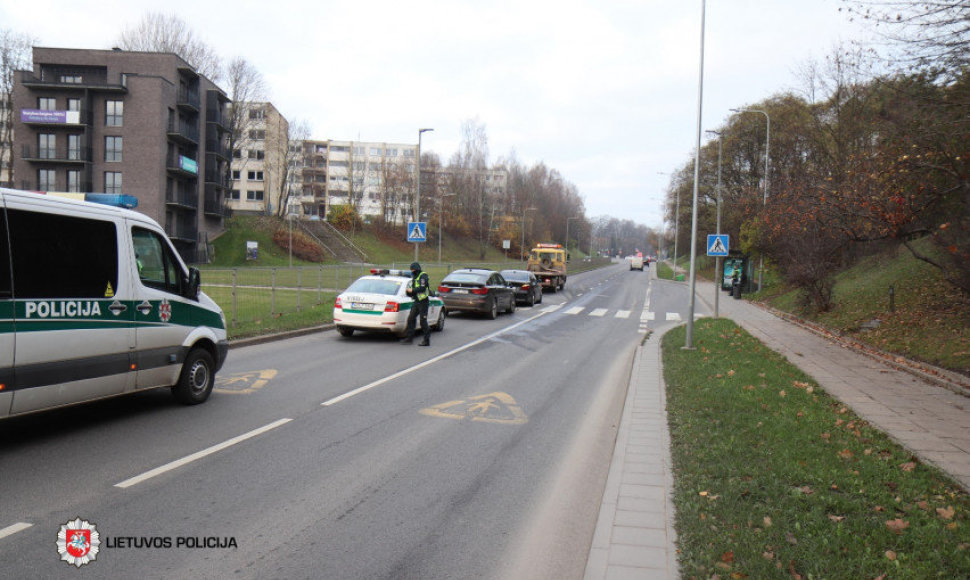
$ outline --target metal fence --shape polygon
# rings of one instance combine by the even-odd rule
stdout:
[[[376,268],[383,268],[407,270],[411,262],[380,265],[357,263],[344,263],[309,267],[239,268],[228,269],[204,268],[202,272],[202,290],[219,304],[223,310],[230,325],[234,325],[305,310],[333,300],[334,295],[341,293],[356,279]],[[453,263],[439,264],[431,262],[424,263],[424,270],[428,272],[435,285],[453,269],[469,267],[488,268],[496,270],[511,269],[525,269],[525,264],[518,261],[499,263]],[[596,266],[582,263],[570,263],[570,272],[575,273]]]

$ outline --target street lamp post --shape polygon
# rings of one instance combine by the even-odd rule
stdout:
[[[422,134],[425,132],[433,131],[433,128],[422,128],[418,130],[418,142],[416,154],[416,189],[415,210],[414,221],[416,222],[420,221],[420,178],[421,146]],[[414,261],[418,261],[419,255],[419,243],[415,241],[414,248]]]
[[[707,133],[717,135],[718,139],[718,166],[716,192],[716,234],[721,235],[721,179],[722,175],[721,171],[722,155],[722,136],[720,132],[708,129]],[[720,257],[715,257],[715,275],[714,318],[719,318],[719,298],[721,290],[721,281],[723,274]]]
[[[438,246],[438,264],[442,263],[441,262],[441,240],[443,236],[443,221],[442,217],[443,213],[443,198],[448,197],[455,196],[455,193],[445,193],[438,198],[439,210]]]
[[[699,76],[697,115],[695,160],[693,194],[690,262],[689,275],[689,298],[688,317],[686,327],[686,337],[684,349],[693,350],[693,332],[695,305],[696,299],[695,295],[696,281],[696,236],[698,213],[700,150],[702,131],[702,115],[703,93],[705,23],[706,0],[702,0]]]
[[[754,109],[731,109],[732,112],[741,113],[758,113],[763,114],[766,118],[766,143],[765,166],[764,181],[763,206],[766,207],[769,185],[769,169],[770,147],[770,116],[766,111]],[[762,291],[763,259],[763,253],[759,259],[758,291]]]

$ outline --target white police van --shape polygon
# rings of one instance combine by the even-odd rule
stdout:
[[[187,405],[204,402],[211,392],[216,374],[228,353],[225,319],[220,307],[200,291],[199,271],[184,265],[160,226],[147,216],[126,209],[0,188],[0,419],[11,416],[158,387],[171,387],[176,398]]]

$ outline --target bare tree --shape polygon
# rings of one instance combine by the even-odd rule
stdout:
[[[214,81],[221,80],[221,61],[215,50],[195,35],[184,20],[174,15],[157,12],[148,12],[138,24],[123,30],[117,40],[117,46],[125,50],[151,52],[164,52],[177,54],[202,74]]]
[[[278,156],[281,160],[279,168],[279,178],[277,182],[280,203],[277,212],[277,216],[283,216],[287,210],[290,198],[293,193],[292,180],[292,173],[303,167],[305,154],[303,146],[296,146],[310,137],[310,128],[307,122],[302,120],[288,123],[279,141],[275,146],[279,148]]]
[[[970,63],[970,0],[843,0],[847,5],[847,12],[873,24],[890,42],[902,48],[904,62],[916,68],[933,72],[951,80]]]
[[[236,160],[236,169],[244,171],[248,156],[244,154],[254,140],[251,132],[264,124],[266,111],[263,104],[266,99],[266,87],[262,74],[244,58],[236,57],[231,60],[226,68],[226,79],[228,95],[233,104],[228,108],[229,150],[230,158]],[[233,189],[234,182],[231,171],[227,177],[228,189]]]
[[[8,180],[11,185],[14,181],[13,168],[13,114],[15,107],[13,101],[13,89],[15,82],[14,76],[16,71],[30,69],[32,57],[32,45],[37,41],[31,37],[10,30],[2,29],[0,33],[0,169],[8,169]],[[0,170],[0,185],[4,181],[2,177],[4,172]]]

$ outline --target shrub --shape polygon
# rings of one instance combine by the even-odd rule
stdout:
[[[292,230],[292,255],[303,260],[313,262],[323,262],[326,256],[322,248],[304,233],[298,230]],[[291,231],[287,228],[279,228],[273,236],[273,242],[278,246],[288,251],[290,250],[289,244],[291,237]]]

